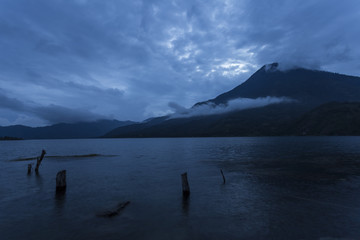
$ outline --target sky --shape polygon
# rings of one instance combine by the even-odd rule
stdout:
[[[355,0],[206,0],[49,0],[0,0],[0,126],[17,125],[42,126],[63,122],[91,121],[99,119],[111,119],[140,121],[174,112],[178,108],[189,108],[197,102],[208,100],[241,84],[259,68],[268,63],[277,62],[286,67],[298,66],[360,76],[360,1]]]

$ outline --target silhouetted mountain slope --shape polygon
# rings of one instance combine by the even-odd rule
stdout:
[[[300,135],[360,135],[360,102],[345,103],[341,103],[333,102],[322,105],[307,113],[296,122],[293,125],[288,131],[289,134]]]
[[[192,137],[234,136],[245,136],[282,135],[284,130],[289,128],[291,123],[296,120],[299,115],[304,112],[302,106],[296,107],[292,104],[275,104],[266,107],[249,109],[223,114],[212,115],[187,118],[170,119],[158,124],[140,124],[121,127],[113,130],[106,134],[105,137]]]
[[[115,120],[101,120],[94,122],[81,122],[72,124],[64,123],[57,124],[50,126],[33,128],[19,125],[4,127],[0,127],[0,137],[7,136],[28,139],[55,139],[78,138],[89,138],[98,137],[103,135],[113,129],[122,126],[124,126],[135,123],[130,121],[125,121],[123,122]]]
[[[201,137],[208,136],[258,136],[281,135],[290,135],[299,134],[294,125],[303,114],[312,109],[324,103],[336,101],[339,102],[360,101],[360,78],[356,77],[322,71],[318,71],[299,68],[286,71],[282,71],[278,70],[278,64],[274,63],[275,64],[265,65],[255,73],[246,81],[240,85],[229,91],[220,95],[213,99],[195,104],[193,109],[202,105],[211,103],[212,107],[222,104],[226,104],[231,100],[239,98],[250,98],[255,99],[263,97],[287,97],[297,101],[292,102],[273,104],[266,106],[238,111],[234,111],[222,114],[173,119],[166,117],[152,119],[144,123],[122,127],[113,130],[106,134],[105,137],[190,137],[197,136]],[[324,131],[320,134],[330,134],[330,131]]]

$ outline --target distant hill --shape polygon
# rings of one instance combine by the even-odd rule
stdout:
[[[334,135],[353,135],[360,136],[360,102],[354,102],[342,103],[332,102],[320,106],[305,114],[296,122],[293,125],[288,131],[289,134],[298,135],[325,135],[329,136]]]
[[[330,102],[360,102],[360,78],[334,73],[298,68],[285,71],[279,70],[277,62],[262,67],[246,81],[233,89],[214,98],[203,102],[196,103],[191,109],[195,109],[206,104],[214,108],[220,105],[226,106],[231,100],[242,98],[257,99],[267,97],[286,97],[295,101],[268,105],[266,106],[217,114],[178,118],[164,117],[152,119],[146,122],[117,128],[104,135],[106,137],[189,137],[222,136],[262,136],[285,135],[302,135],[301,126],[305,126],[310,119],[306,113],[322,104]],[[320,121],[322,112],[321,111],[319,118],[310,121]],[[319,134],[336,134],[324,131]],[[302,123],[298,122],[303,119]]]
[[[4,141],[19,140],[24,140],[22,138],[18,138],[14,137],[4,136],[5,137],[0,137],[0,141]]]
[[[0,137],[9,136],[13,138],[34,139],[60,139],[83,138],[92,138],[101,136],[113,129],[119,127],[134,124],[134,122],[129,121],[105,120],[100,120],[93,122],[82,122],[70,124],[68,123],[61,123],[50,126],[42,127],[30,127],[19,125],[10,126],[4,127],[0,127]]]

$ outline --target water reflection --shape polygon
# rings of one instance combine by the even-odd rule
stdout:
[[[58,213],[61,213],[63,208],[65,204],[66,197],[66,193],[63,189],[63,191],[55,191],[55,209],[58,210]]]
[[[190,196],[183,196],[182,199],[182,211],[185,216],[188,216],[190,205]]]
[[[41,187],[43,184],[43,179],[41,175],[42,174],[36,173],[35,175],[36,183]]]
[[[32,171],[32,164],[28,164],[27,175],[30,176]]]

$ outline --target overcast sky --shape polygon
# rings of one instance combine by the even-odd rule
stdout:
[[[23,124],[33,126],[41,126],[61,122],[72,122],[104,118],[139,121],[152,117],[170,113],[172,103],[188,108],[197,102],[213,98],[243,82],[262,65],[275,62],[360,76],[360,0],[221,0],[217,1],[177,0],[15,0],[0,0],[0,125]]]

